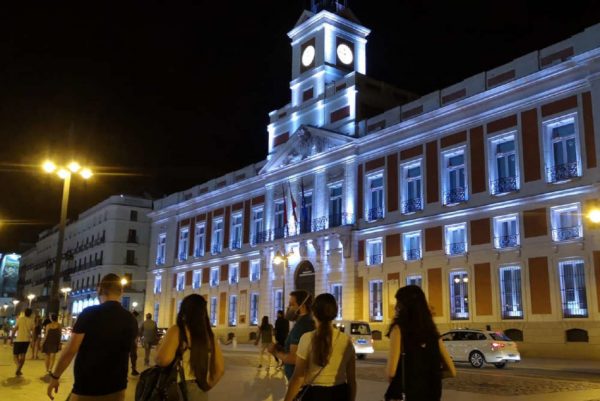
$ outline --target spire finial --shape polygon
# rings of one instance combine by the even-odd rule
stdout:
[[[326,10],[335,13],[341,11],[347,7],[347,0],[311,0],[311,11],[315,14],[323,10]]]

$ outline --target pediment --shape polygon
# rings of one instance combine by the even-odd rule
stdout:
[[[294,28],[299,26],[314,15],[315,14],[308,10],[304,10],[303,12],[297,21],[294,27]]]
[[[288,165],[295,164],[353,141],[351,137],[334,132],[310,126],[303,125],[291,136],[287,143],[280,147],[261,170],[260,173],[267,173]]]

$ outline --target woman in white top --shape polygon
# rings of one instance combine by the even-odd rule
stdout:
[[[292,401],[299,391],[304,391],[302,401],[356,401],[355,353],[350,337],[333,327],[332,322],[337,315],[337,304],[333,295],[326,293],[317,296],[312,306],[312,311],[316,321],[316,330],[303,334],[298,345],[296,362],[294,372],[288,386],[285,401]]]
[[[208,319],[206,302],[204,298],[197,294],[191,294],[183,299],[177,318],[177,324],[169,328],[164,340],[157,350],[156,361],[159,366],[165,367],[170,365],[174,359],[178,350],[182,353],[182,361],[186,382],[188,401],[202,401],[207,399],[207,392],[220,380],[224,371],[224,360],[219,344],[215,339]]]

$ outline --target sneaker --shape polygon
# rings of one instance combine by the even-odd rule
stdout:
[[[138,376],[140,373],[136,370],[132,370],[131,375],[134,376]]]

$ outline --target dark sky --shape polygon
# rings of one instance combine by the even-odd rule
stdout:
[[[157,197],[185,189],[262,159],[266,156],[268,112],[288,103],[291,53],[287,34],[308,2],[303,0],[203,1],[89,1],[83,2],[18,2],[20,9],[0,5],[0,252],[19,250],[21,243],[34,242],[38,232],[58,222],[62,182],[41,173],[37,165],[47,156],[65,162],[73,157],[92,166],[98,173],[88,184],[79,179],[73,181],[69,212],[71,218],[110,195],[124,193]],[[423,95],[564,39],[600,21],[600,1],[571,1],[554,5],[547,1],[452,1],[350,0],[350,6],[365,26],[372,28],[367,51],[367,74]]]

